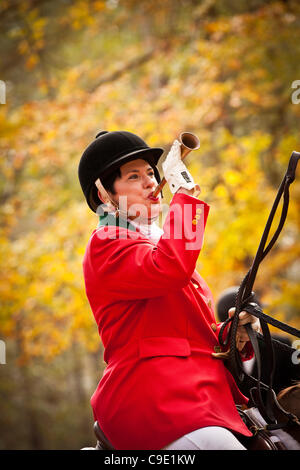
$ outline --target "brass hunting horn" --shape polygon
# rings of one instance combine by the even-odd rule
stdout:
[[[198,137],[194,134],[189,132],[184,132],[180,134],[179,139],[178,139],[181,145],[181,159],[183,160],[192,150],[196,150],[200,148],[200,141]],[[153,197],[157,197],[157,196],[160,192],[166,183],[166,179],[163,177],[160,183],[156,188],[153,194]]]

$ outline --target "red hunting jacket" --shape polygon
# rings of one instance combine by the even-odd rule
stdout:
[[[251,435],[239,416],[235,404],[246,404],[248,400],[242,395],[222,360],[213,357],[212,352],[219,350],[218,333],[220,326],[216,324],[212,295],[206,283],[195,270],[196,262],[202,246],[204,231],[209,209],[207,204],[193,197],[183,194],[177,194],[173,197],[164,226],[164,233],[157,244],[126,227],[117,227],[109,222],[93,232],[86,249],[83,264],[86,292],[105,349],[104,358],[107,366],[91,401],[94,415],[108,439],[117,450],[142,449],[147,450],[160,449],[185,434],[206,426],[221,426],[247,436]]]

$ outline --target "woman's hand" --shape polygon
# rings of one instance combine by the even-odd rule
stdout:
[[[241,311],[239,314],[239,321],[237,330],[236,341],[236,346],[239,351],[243,349],[247,341],[249,341],[249,337],[246,328],[243,326],[251,322],[252,329],[257,332],[261,332],[260,323],[258,318],[252,315],[245,311]],[[234,314],[236,309],[233,306],[228,312],[230,319]]]
[[[167,182],[172,193],[174,194],[177,192],[182,192],[182,188],[187,190],[192,192],[185,193],[193,195],[194,190],[200,191],[199,186],[195,184],[192,176],[183,162],[181,158],[181,146],[179,141],[175,140],[165,160],[162,164],[164,175]]]
[[[180,187],[177,191],[176,194],[180,194],[179,193],[190,195],[193,196],[193,195],[195,191],[194,189],[190,190]]]

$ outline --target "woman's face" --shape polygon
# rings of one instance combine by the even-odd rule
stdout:
[[[161,206],[161,197],[160,193],[156,198],[151,197],[158,183],[155,177],[153,168],[144,159],[138,159],[126,163],[120,167],[121,177],[116,179],[114,185],[115,194],[110,196],[117,202],[121,211],[126,211],[128,217],[132,219],[139,218],[141,221],[146,220],[148,221],[157,217],[159,214]]]

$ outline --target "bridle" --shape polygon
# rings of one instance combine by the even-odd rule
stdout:
[[[265,314],[259,306],[253,302],[254,293],[252,291],[255,280],[258,270],[260,264],[273,247],[281,232],[285,222],[287,215],[289,203],[289,187],[294,180],[298,161],[300,158],[300,153],[294,151],[291,155],[286,173],[280,185],[266,224],[258,249],[251,267],[241,283],[236,296],[235,303],[235,312],[233,317],[229,318],[223,323],[219,335],[219,341],[222,347],[229,343],[230,347],[227,356],[228,359],[227,366],[237,382],[242,382],[248,374],[248,379],[253,385],[250,391],[251,400],[253,405],[257,407],[265,420],[268,424],[268,429],[273,429],[286,426],[277,422],[274,413],[274,407],[286,416],[290,424],[292,422],[300,425],[298,418],[294,415],[285,411],[279,404],[273,389],[273,377],[275,368],[274,351],[273,346],[274,342],[279,343],[281,347],[294,351],[294,349],[272,338],[269,330],[268,323],[294,336],[300,338],[300,330],[290,326]],[[257,338],[259,334],[254,333],[250,324],[246,325],[246,329],[254,350],[257,363],[258,378],[256,379],[245,372],[243,368],[239,352],[236,346],[236,340],[239,317],[239,313],[243,310],[255,316],[259,319],[261,325],[262,335],[266,345],[266,364],[268,371],[269,383],[264,385],[261,381],[261,361],[259,348]],[[266,245],[271,226],[280,201],[283,196],[283,202],[280,220],[277,228],[270,242]],[[223,340],[223,334],[225,329],[230,322],[231,325],[227,341]]]

